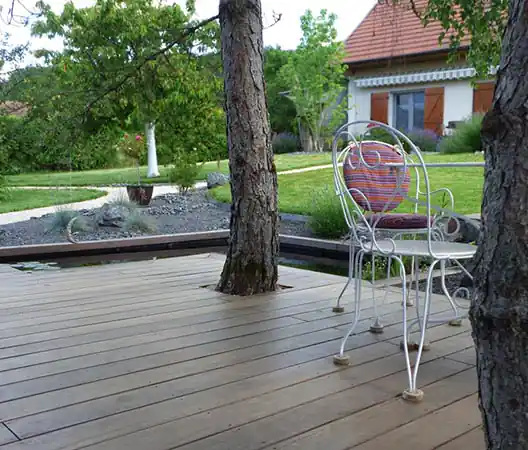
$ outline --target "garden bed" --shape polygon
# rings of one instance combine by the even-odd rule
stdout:
[[[202,231],[211,231],[229,228],[230,216],[230,207],[209,198],[207,191],[199,190],[186,195],[170,194],[155,197],[148,208],[136,208],[134,222],[131,227],[121,226],[120,221],[116,219],[113,226],[110,219],[101,220],[102,209],[86,210],[79,211],[81,216],[89,225],[86,230],[74,233],[75,239],[82,241],[88,241],[114,239]],[[0,246],[16,246],[66,242],[66,234],[64,230],[64,223],[57,227],[57,214],[50,214],[42,217],[0,226]],[[311,234],[306,223],[295,220],[282,220],[280,232],[284,234],[310,237]],[[91,226],[97,221],[107,222],[105,226]]]

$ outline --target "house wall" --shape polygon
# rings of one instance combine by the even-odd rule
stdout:
[[[473,87],[469,80],[463,80],[461,81],[453,81],[445,84],[444,97],[444,126],[445,128],[450,121],[458,121],[467,119],[473,114]]]
[[[388,124],[392,126],[394,121],[394,94],[409,91],[423,90],[428,88],[439,87],[444,87],[444,106],[443,123],[445,129],[450,121],[461,121],[466,119],[472,115],[473,109],[473,87],[470,80],[444,81],[445,82],[421,84],[416,83],[404,85],[392,86],[386,86],[378,88],[360,88],[356,86],[354,79],[349,78],[349,105],[348,118],[349,122],[361,120],[370,120],[371,116],[371,93],[389,92],[388,109]]]

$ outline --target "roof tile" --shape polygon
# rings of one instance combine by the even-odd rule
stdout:
[[[412,9],[410,0],[394,4],[388,0],[378,0],[376,4],[365,18],[346,40],[345,47],[346,55],[344,63],[356,63],[374,60],[380,60],[446,50],[449,46],[449,39],[445,38],[441,46],[438,39],[443,29],[439,22],[431,22],[425,28]],[[427,5],[427,0],[414,0],[417,11],[423,11]],[[468,44],[467,39],[463,44]]]

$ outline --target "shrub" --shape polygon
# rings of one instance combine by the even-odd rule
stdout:
[[[0,146],[0,201],[4,201],[8,200],[11,196],[11,192],[8,184],[7,179],[4,174],[7,170],[7,165],[9,156],[7,150],[2,146]]]
[[[86,231],[89,227],[87,223],[85,218],[77,211],[69,209],[68,208],[59,206],[56,210],[48,227],[49,231],[61,232],[66,230],[68,225],[72,219],[76,218],[78,219],[73,222],[71,232],[77,232]]]
[[[193,188],[202,169],[204,163],[198,164],[197,162],[198,156],[192,152],[178,152],[173,160],[173,165],[169,172],[169,180],[171,184],[175,184],[179,188],[180,192],[184,194]]]
[[[152,232],[156,230],[155,226],[147,217],[136,210],[133,210],[128,216],[125,220],[123,224],[123,229],[128,232],[132,231],[143,232]]]
[[[292,133],[286,132],[277,134],[273,139],[272,144],[274,154],[278,154],[291,153],[296,152],[300,150],[300,146],[299,139]]]
[[[436,152],[438,144],[440,140],[439,136],[431,130],[414,129],[408,132],[402,132],[406,137],[418,147],[421,152]],[[390,144],[391,145],[396,145],[397,143],[396,139],[387,131],[381,128],[374,128],[369,131],[365,139],[374,140]],[[406,153],[410,153],[411,149],[407,142],[400,138],[400,140]]]
[[[22,155],[21,139],[20,132],[22,132],[20,127],[21,119],[17,117],[4,115],[0,115],[0,169],[3,174],[10,174],[19,172],[21,168],[25,163],[21,163]]]
[[[315,236],[323,238],[340,238],[348,233],[348,229],[340,201],[334,191],[328,185],[326,187],[315,192],[313,196],[312,205],[310,212],[310,216],[308,224]]]
[[[129,210],[130,211],[136,210],[138,207],[137,203],[134,202],[130,200],[126,194],[119,194],[119,195],[112,199],[108,201],[108,204]]]
[[[372,128],[368,130],[368,131],[363,138],[363,140],[373,140],[386,143],[393,145],[397,143],[394,138],[389,132],[382,128],[376,127],[377,128]]]
[[[473,117],[458,125],[453,134],[443,138],[440,145],[440,151],[447,154],[462,153],[472,153],[482,151],[481,138],[482,115],[474,115]]]
[[[436,152],[439,141],[439,136],[431,130],[423,130],[418,129],[409,131],[406,136],[418,147],[421,152]],[[408,153],[410,149],[406,148],[405,149]],[[406,144],[404,147],[408,147]]]
[[[116,143],[120,136],[120,130],[116,127],[109,126],[101,128],[97,133],[84,136],[73,145],[70,153],[72,161],[71,162],[72,170],[87,170],[108,168],[119,167],[125,158],[125,155],[117,149]]]
[[[388,258],[378,255],[375,259],[375,266],[374,281],[387,280]],[[367,255],[364,260],[363,265],[362,280],[372,281],[372,255]],[[410,274],[413,268],[412,261],[412,257],[408,256],[403,256],[401,259],[403,263],[405,272],[408,276]],[[389,277],[395,277],[400,276],[400,264],[396,261],[392,260],[390,268]],[[428,269],[429,265],[426,261],[420,261],[419,270],[421,271]],[[407,278],[407,282],[409,282],[411,278]]]
[[[90,169],[114,167],[118,164],[118,155],[115,146],[118,136],[118,128],[111,126],[101,128],[96,132],[84,132],[62,123],[58,119],[50,120],[39,117],[29,117],[21,118],[12,116],[0,115],[0,159],[6,158],[7,163],[3,164],[4,172],[9,174],[42,170],[86,170]]]
[[[5,176],[0,173],[0,201],[6,201],[10,199],[12,195],[12,192],[8,184],[7,179]]]

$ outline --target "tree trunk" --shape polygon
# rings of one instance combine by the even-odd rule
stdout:
[[[320,135],[313,131],[310,132],[310,133],[312,141],[313,141],[314,145],[314,150],[317,152],[322,152],[323,150],[322,140]]]
[[[488,449],[528,449],[528,191],[528,123],[527,118],[528,78],[525,74],[528,67],[528,3],[524,0],[509,0],[509,18],[503,42],[502,57],[492,109],[485,117],[482,128],[482,138],[486,161],[484,196],[482,207],[483,228],[475,261],[475,293],[470,312],[477,357],[480,403]]]
[[[230,240],[227,257],[217,289],[221,292],[238,295],[248,295],[275,290],[277,285],[279,244],[278,231],[279,219],[277,201],[277,178],[273,157],[263,74],[263,48],[261,4],[260,0],[220,0],[219,12],[220,18],[228,147],[232,199],[230,229]]]
[[[300,130],[301,145],[304,152],[309,153],[313,152],[314,150],[314,140],[309,128],[301,127]]]
[[[147,177],[150,178],[159,177],[159,172],[157,159],[157,155],[155,135],[155,122],[149,122],[145,124],[146,139],[147,143],[148,155],[148,164]]]

